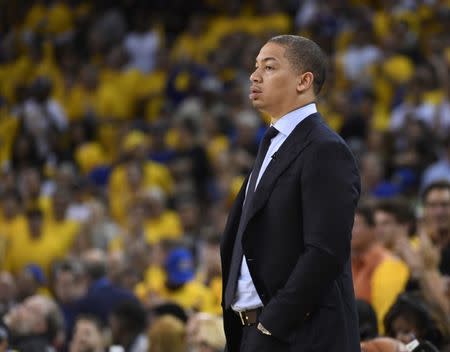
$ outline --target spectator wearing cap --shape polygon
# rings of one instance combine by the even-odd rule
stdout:
[[[356,210],[354,225],[353,224],[351,247],[353,280],[356,298],[364,300],[372,305],[377,315],[379,330],[383,330],[382,322],[385,315],[399,293],[403,291],[409,278],[409,269],[405,263],[393,255],[392,252],[384,248],[376,237],[374,226],[373,211],[369,206],[360,205]]]
[[[186,309],[203,311],[211,307],[211,302],[212,298],[209,289],[199,281],[195,280],[195,274],[194,260],[190,251],[182,247],[179,247],[171,250],[168,254],[164,265],[166,274],[166,279],[165,283],[156,289],[156,295],[162,299],[168,301],[172,301],[179,304]]]

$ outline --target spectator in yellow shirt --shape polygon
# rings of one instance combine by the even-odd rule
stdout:
[[[167,201],[165,196],[161,189],[156,187],[153,187],[145,191],[143,200],[146,207],[146,219],[144,227],[145,235],[147,242],[152,245],[162,240],[167,239],[176,240],[181,238],[183,231],[179,216],[175,211],[167,209]]]
[[[385,315],[397,297],[404,289],[410,275],[410,271],[407,265],[401,260],[393,255],[391,251],[383,247],[381,243],[377,240],[374,228],[374,223],[373,212],[371,208],[364,206],[360,206],[356,211],[354,224],[352,232],[352,240],[351,244],[353,280],[356,298],[364,300],[372,305],[377,315],[379,329],[381,332],[383,327],[382,323]]]
[[[111,174],[108,187],[108,193],[110,200],[112,216],[120,223],[124,225],[126,218],[126,208],[129,201],[137,194],[146,188],[153,186],[160,187],[168,195],[172,194],[174,185],[172,177],[167,167],[162,164],[148,160],[147,157],[149,150],[149,141],[147,137],[143,132],[137,131],[133,131],[126,135],[122,143],[123,155],[123,160],[128,160],[127,163],[120,164],[114,168]]]
[[[27,221],[27,226],[24,232],[17,232],[12,239],[7,253],[5,266],[7,270],[14,273],[18,273],[29,264],[35,264],[42,268],[43,272],[47,274],[53,261],[60,257],[58,247],[45,230],[43,212],[39,209],[28,210],[26,215]]]
[[[46,223],[46,232],[51,240],[57,248],[60,256],[63,257],[71,250],[74,242],[80,230],[80,224],[73,220],[67,219],[66,214],[71,198],[71,193],[67,190],[58,188],[51,198],[52,216],[48,217]]]

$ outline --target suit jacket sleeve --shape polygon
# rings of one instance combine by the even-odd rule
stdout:
[[[305,152],[305,156],[301,179],[302,208],[303,230],[305,250],[300,256],[286,284],[269,302],[265,307],[259,319],[263,326],[275,336],[282,340],[289,341],[305,319],[321,301],[327,292],[332,288],[333,282],[342,271],[350,256],[350,245],[354,214],[360,191],[359,175],[352,155],[347,146],[341,141],[326,141],[312,144]]]

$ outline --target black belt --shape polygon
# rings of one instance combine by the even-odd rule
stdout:
[[[240,317],[241,323],[244,326],[251,326],[257,323],[258,319],[259,316],[262,310],[261,306],[258,308],[242,311],[235,311],[236,314]]]

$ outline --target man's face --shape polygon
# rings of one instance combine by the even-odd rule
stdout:
[[[40,235],[42,231],[43,221],[42,216],[37,215],[33,215],[35,216],[29,217],[28,221],[28,225],[30,233],[34,236],[38,236]]]
[[[424,216],[426,223],[437,230],[437,231],[448,230],[450,229],[450,190],[446,189],[432,189],[428,194],[425,200],[424,207]]]
[[[56,275],[54,284],[54,288],[55,294],[58,300],[62,303],[67,303],[72,301],[77,298],[77,294],[78,290],[76,281],[75,276],[72,272],[68,271],[59,271]]]
[[[256,59],[255,68],[254,72],[250,76],[251,85],[249,97],[254,107],[268,113],[274,117],[281,117],[281,115],[295,108],[295,102],[297,98],[297,84],[299,73],[294,70],[285,55],[286,48],[276,43],[269,42],[262,47]]]
[[[103,344],[102,336],[101,332],[98,328],[93,322],[86,319],[81,319],[77,321],[74,331],[74,336],[71,344],[72,350],[79,352],[96,351],[102,350]]]
[[[400,224],[396,220],[394,215],[381,210],[376,210],[374,216],[376,237],[386,246],[389,247],[393,244],[395,240],[395,236],[401,235]]]

